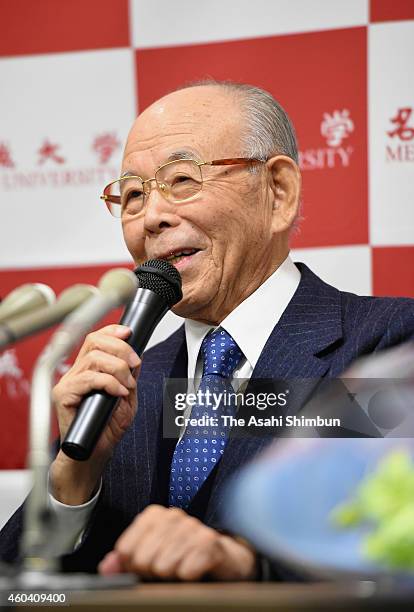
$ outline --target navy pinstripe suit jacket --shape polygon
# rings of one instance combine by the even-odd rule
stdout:
[[[337,377],[356,358],[414,338],[414,300],[407,298],[386,298],[364,297],[339,291],[321,280],[303,264],[297,264],[302,274],[298,289],[268,340],[255,367],[252,378],[304,378]],[[167,504],[169,468],[175,441],[162,439],[162,390],[164,377],[187,378],[187,354],[184,331],[182,327],[165,341],[145,352],[138,388],[138,410],[134,423],[125,434],[104,474],[102,493],[80,547],[77,551],[63,558],[64,568],[72,570],[94,571],[99,560],[111,549],[117,538],[139,512],[152,503]],[[229,477],[271,441],[271,436],[241,439],[237,437],[231,438],[220,461],[197,495],[189,511],[210,526],[220,528],[223,514],[223,490]],[[0,554],[4,561],[14,561],[18,556],[18,543],[21,531],[22,513],[21,507],[4,527],[0,535]],[[303,405],[312,390],[307,387],[301,400]]]

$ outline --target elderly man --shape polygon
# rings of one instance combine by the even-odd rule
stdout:
[[[217,448],[205,440],[205,460],[201,464],[189,432],[184,430],[178,443],[162,436],[162,383],[165,378],[221,375],[236,387],[238,379],[337,376],[357,357],[401,342],[414,334],[413,300],[369,298],[342,293],[320,281],[304,264],[295,265],[289,257],[289,235],[298,217],[301,183],[294,131],[285,112],[268,93],[248,85],[208,82],[176,91],[155,102],[138,117],[129,134],[123,158],[122,178],[104,189],[108,210],[120,218],[125,241],[135,264],[154,258],[166,258],[182,273],[183,297],[173,311],[185,319],[184,326],[166,340],[145,353],[142,362],[126,342],[130,329],[115,324],[88,335],[73,367],[53,390],[62,439],[84,394],[99,388],[122,398],[90,461],[75,462],[59,451],[52,465],[50,476],[51,506],[65,527],[56,548],[68,569],[96,569],[105,574],[131,571],[145,577],[196,580],[206,576],[218,580],[243,580],[261,578],[257,554],[247,542],[222,528],[223,494],[229,476],[270,442],[270,438],[230,438],[227,431],[217,432]],[[16,536],[20,528],[19,512],[3,530],[0,547],[4,560],[16,558]],[[215,369],[211,346],[218,340],[223,347],[225,370]]]

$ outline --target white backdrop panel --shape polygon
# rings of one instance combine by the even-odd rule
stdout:
[[[15,167],[3,168],[0,177],[0,194],[7,214],[0,226],[1,267],[30,267],[63,264],[128,261],[128,254],[122,240],[119,223],[109,215],[99,197],[105,183],[119,175],[123,144],[134,117],[136,104],[133,53],[132,49],[111,50],[5,59],[0,62],[0,77],[2,84],[2,108],[0,128],[1,139],[8,149]],[[105,151],[105,145],[97,150],[93,148],[96,138],[109,136],[116,142]],[[41,155],[40,150],[46,142],[56,147],[50,156]],[[17,82],[19,95],[15,95]]]
[[[31,476],[29,470],[0,470],[0,530],[14,512],[21,504],[30,490],[31,484]]]
[[[412,244],[414,233],[414,74],[413,66],[414,50],[414,21],[374,24],[369,27],[369,50],[368,97],[370,180],[370,241],[372,245],[395,245]],[[399,125],[390,121],[396,117],[399,109],[411,108],[412,112],[406,124],[403,141],[397,134],[390,136],[387,132],[394,132]],[[411,127],[413,136],[410,140],[408,131]]]
[[[138,48],[155,47],[247,38],[254,37],[366,25],[368,21],[368,0],[297,0],[254,0],[211,0],[207,2],[194,2],[194,0],[181,0],[177,3],[166,0],[153,0],[147,3],[140,0],[131,0],[132,36],[133,45]]]
[[[367,245],[349,246],[325,248],[294,249],[291,254],[293,260],[302,262],[306,264],[319,276],[326,282],[343,291],[347,291],[362,295],[370,295],[372,292],[371,269],[371,248]]]

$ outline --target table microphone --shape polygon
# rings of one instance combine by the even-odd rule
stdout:
[[[160,259],[148,261],[134,271],[139,281],[139,286],[134,297],[127,306],[119,324],[131,327],[132,333],[126,342],[141,356],[156,326],[169,309],[182,299],[181,280],[180,274],[169,262]],[[89,459],[119,399],[103,391],[91,391],[83,400],[61,446],[62,451],[71,458],[80,461]]]
[[[51,305],[55,302],[56,298],[54,291],[48,286],[42,283],[28,283],[18,287],[8,294],[2,301],[0,305],[0,323],[6,322],[12,318],[22,315],[26,313],[31,313],[38,309]]]
[[[97,288],[91,285],[83,284],[76,284],[64,290],[55,303],[37,309],[32,312],[27,312],[0,323],[0,349],[5,348],[16,342],[43,330],[53,326],[61,321],[71,312],[93,295],[99,292]]]

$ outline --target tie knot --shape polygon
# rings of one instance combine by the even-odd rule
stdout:
[[[221,328],[218,329],[208,334],[204,339],[201,348],[203,359],[203,377],[209,374],[216,374],[226,378],[230,378],[238,365],[243,355],[241,350],[228,332]]]

